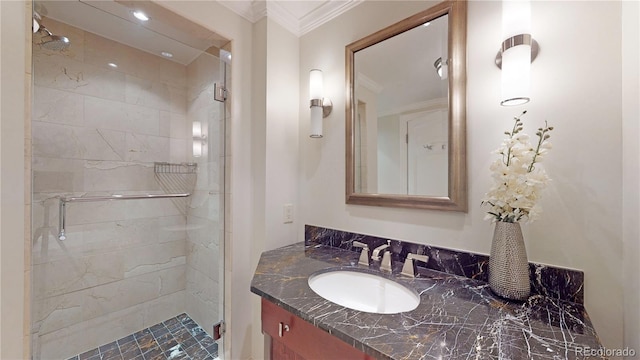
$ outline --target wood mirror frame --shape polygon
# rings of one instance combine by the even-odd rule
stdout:
[[[466,41],[467,1],[445,1],[346,46],[346,174],[346,204],[354,204],[376,206],[414,208],[466,212],[468,208],[466,162]],[[449,64],[448,91],[448,196],[439,197],[416,195],[369,193],[355,193],[355,110],[355,52],[381,42],[434,19],[449,14],[448,33]]]

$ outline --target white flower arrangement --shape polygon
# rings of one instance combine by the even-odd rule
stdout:
[[[495,151],[501,158],[492,163],[490,167],[494,181],[493,185],[482,201],[482,205],[489,206],[485,220],[499,221],[512,223],[521,221],[526,222],[533,222],[541,214],[541,207],[537,204],[541,197],[541,193],[550,180],[543,168],[538,168],[534,165],[541,162],[547,152],[552,148],[548,140],[553,127],[549,127],[546,122],[544,128],[539,128],[536,133],[538,140],[535,148],[529,143],[529,136],[521,132],[524,126],[520,119],[526,112],[525,110],[520,116],[514,117],[515,123],[511,131],[504,132],[508,136],[503,142],[501,147]]]

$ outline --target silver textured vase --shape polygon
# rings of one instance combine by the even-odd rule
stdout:
[[[489,263],[489,284],[492,291],[503,298],[522,301],[527,299],[530,294],[530,287],[529,270],[526,249],[520,225],[520,223],[496,222]]]

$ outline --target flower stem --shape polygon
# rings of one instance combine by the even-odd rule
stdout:
[[[537,134],[539,138],[537,146],[531,163],[529,167],[528,168],[527,172],[531,172],[533,169],[540,151],[541,146],[544,142],[549,137],[547,133],[553,129],[549,127],[547,122],[545,119],[545,127],[544,129],[540,129],[536,134]]]
[[[527,112],[525,109],[519,117],[514,117],[514,125],[510,133],[508,134],[510,139],[513,139],[514,135],[518,132],[518,127],[522,124],[519,119]],[[508,147],[507,155],[507,159],[505,165],[508,166],[510,165],[512,146]]]

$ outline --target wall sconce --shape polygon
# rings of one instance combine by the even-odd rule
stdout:
[[[193,157],[202,157],[203,149],[206,144],[206,136],[202,132],[202,126],[200,121],[194,121],[192,125],[193,143]]]
[[[447,79],[448,75],[448,67],[447,62],[442,60],[442,56],[434,62],[434,66],[436,69],[438,76],[443,80]]]
[[[508,0],[502,2],[502,31],[504,40],[495,61],[497,66],[502,69],[501,83],[502,89],[501,106],[513,106],[525,104],[530,101],[530,72],[531,62],[536,58],[539,48],[538,44],[531,36],[530,0]]]
[[[310,72],[309,88],[310,92],[310,138],[323,138],[322,129],[322,119],[328,116],[332,110],[332,102],[327,98],[323,98],[323,82],[322,71],[317,69],[312,69]]]

